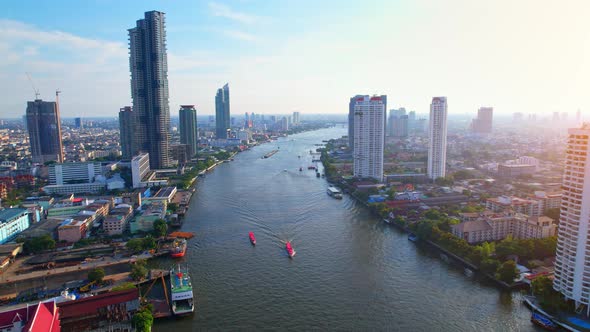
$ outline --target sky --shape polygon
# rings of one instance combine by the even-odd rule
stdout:
[[[195,104],[200,115],[214,114],[214,98],[216,89],[229,82],[231,95],[231,114],[240,116],[246,112],[269,114],[298,112],[302,114],[347,113],[349,97],[358,94],[388,94],[388,108],[404,107],[422,114],[427,113],[432,96],[447,96],[450,114],[475,114],[479,106],[493,106],[496,114],[533,113],[548,116],[556,111],[574,113],[580,108],[585,116],[590,114],[590,8],[590,2],[583,0],[550,1],[546,0],[407,0],[364,1],[252,0],[176,1],[64,0],[43,1],[21,0],[4,3],[0,18],[0,117],[19,117],[24,114],[27,101],[34,99],[34,90],[27,77],[29,73],[43,100],[55,100],[55,90],[59,88],[62,117],[116,116],[120,107],[131,105],[127,29],[132,28],[145,11],[158,10],[166,13],[171,116],[176,116],[180,104]]]

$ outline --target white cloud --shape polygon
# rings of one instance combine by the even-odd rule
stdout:
[[[256,16],[248,14],[241,12],[235,11],[228,6],[227,5],[215,2],[209,2],[209,8],[211,11],[212,15],[219,17],[223,17],[231,20],[246,24],[252,24],[256,23],[259,18]]]

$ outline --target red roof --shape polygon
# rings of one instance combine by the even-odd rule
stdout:
[[[139,292],[137,288],[132,289],[106,293],[73,301],[64,302],[57,304],[60,310],[61,318],[64,319],[75,317],[83,316],[97,312],[99,308],[105,307],[110,305],[127,302],[139,299]]]
[[[370,101],[381,101],[382,99],[381,97],[375,96],[376,97],[372,97],[371,96]]]
[[[23,331],[46,332],[60,331],[59,318],[59,314],[56,307],[55,302],[49,302],[41,303],[38,305],[34,314],[25,326]]]
[[[28,332],[57,332],[61,331],[59,320],[59,314],[56,307],[55,302],[51,301],[29,306],[0,313],[0,328],[12,327],[15,322],[21,321],[26,324],[22,330]]]

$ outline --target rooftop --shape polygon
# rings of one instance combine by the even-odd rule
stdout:
[[[9,209],[0,210],[0,222],[8,222],[13,220],[13,219],[18,217],[19,215],[28,211],[27,209],[15,208],[7,208]]]

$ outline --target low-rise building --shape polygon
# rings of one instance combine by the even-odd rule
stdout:
[[[60,324],[60,315],[55,301],[47,301],[45,302],[39,302],[38,304],[22,306],[21,307],[0,312],[0,330],[10,332],[24,332],[35,331],[58,332],[62,331]]]
[[[512,178],[525,175],[531,175],[535,173],[537,168],[535,165],[517,164],[499,164],[498,167],[498,176],[504,178]]]
[[[118,330],[116,331],[134,331],[131,323],[133,315],[139,310],[139,291],[136,287],[132,289],[105,293],[72,301],[58,303],[61,325],[61,331],[66,332],[91,331]]]
[[[501,212],[510,210],[515,212],[525,214],[531,216],[540,216],[544,211],[540,209],[540,205],[537,200],[529,199],[525,199],[513,196],[500,196],[496,198],[490,198],[486,200],[486,209],[490,210],[493,212]]]
[[[129,220],[133,217],[133,210],[131,206],[126,204],[121,204],[111,210],[109,215],[104,218],[103,224],[103,228],[105,232],[109,235],[119,235],[123,233],[127,228]]]
[[[544,216],[535,216],[531,217],[523,214],[507,212],[505,213],[494,213],[490,211],[486,211],[476,216],[472,213],[461,214],[462,222],[451,227],[451,231],[454,235],[463,239],[471,244],[489,241],[496,241],[504,239],[509,235],[518,239],[544,238],[546,237],[555,236],[557,227],[551,218]]]
[[[72,219],[65,219],[58,227],[58,241],[64,241],[69,243],[73,243],[78,241],[85,237],[88,229],[88,224],[84,221]]]
[[[149,201],[142,206],[138,216],[135,217],[135,218],[129,225],[131,233],[144,232],[149,232],[153,231],[153,225],[156,220],[160,219],[164,219],[166,214],[167,202],[166,200],[158,200],[154,201]]]
[[[106,184],[99,182],[95,182],[93,183],[65,184],[63,185],[48,185],[43,187],[42,189],[46,194],[53,195],[63,195],[75,193],[90,193],[94,194],[98,193],[102,191],[106,188]]]
[[[18,234],[25,230],[29,227],[29,213],[27,209],[15,208],[10,208],[8,209],[0,210],[0,245],[10,241],[14,240]]]

